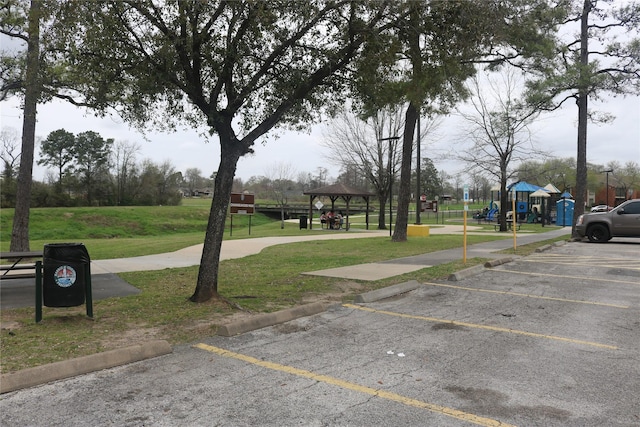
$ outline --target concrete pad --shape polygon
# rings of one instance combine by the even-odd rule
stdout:
[[[371,263],[328,269],[301,273],[307,275],[311,275],[342,278],[358,280],[373,281],[384,279],[412,272],[425,268],[431,267],[431,265],[399,264],[387,263]]]
[[[11,373],[3,374],[0,378],[0,393],[5,393],[67,378],[135,362],[171,353],[172,349],[168,342],[163,340],[156,340],[141,344],[113,350],[31,368]]]
[[[422,284],[415,280],[407,282],[375,290],[362,294],[357,295],[354,300],[355,303],[366,303],[373,302],[405,293],[416,289],[422,286]]]
[[[0,309],[6,309],[29,307],[35,307],[35,278],[25,278],[23,279],[17,279],[3,280],[0,289]],[[105,274],[91,274],[92,290],[92,298],[94,302],[100,300],[115,297],[121,297],[138,294],[141,291],[120,278],[116,274],[109,273]]]
[[[324,302],[317,302],[295,307],[289,309],[276,312],[263,314],[221,326],[218,328],[217,335],[229,337],[245,333],[251,331],[286,322],[302,317],[314,315],[325,311],[329,304]]]

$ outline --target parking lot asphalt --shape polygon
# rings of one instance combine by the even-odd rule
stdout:
[[[221,425],[240,426],[259,425],[344,426],[397,425],[420,426],[512,425],[527,426],[638,426],[640,415],[640,241],[614,238],[608,245],[572,242],[486,269],[455,281],[420,283],[415,289],[377,301],[332,306],[325,311],[231,337],[217,336],[189,345],[175,347],[170,354],[1,395],[1,425],[49,425],[124,425],[128,426]]]

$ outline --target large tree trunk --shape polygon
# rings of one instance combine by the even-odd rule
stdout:
[[[418,112],[414,104],[410,102],[405,117],[405,126],[403,138],[402,156],[400,182],[398,196],[396,220],[395,229],[392,237],[392,241],[397,242],[403,242],[407,240],[407,236],[408,214],[410,202],[411,166],[414,135],[418,114]]]
[[[386,210],[387,206],[386,206],[388,195],[389,194],[385,195],[378,195],[379,208],[378,223],[378,228],[379,230],[383,230],[387,229],[386,224]]]
[[[506,166],[503,161],[501,163],[500,193],[500,205],[498,217],[499,226],[499,230],[503,232],[507,231],[506,218],[506,212],[512,209],[508,204],[507,177],[506,170]],[[513,212],[513,217],[515,220],[515,212]]]
[[[237,163],[243,152],[241,143],[234,139],[220,136],[221,154],[220,166],[215,178],[214,191],[201,260],[195,292],[189,299],[194,302],[205,302],[212,298],[219,298],[218,289],[218,276],[222,242],[224,234],[225,224]]]
[[[588,92],[589,88],[587,86],[589,79],[582,74],[590,72],[587,70],[588,62],[588,19],[592,5],[591,0],[585,0],[581,18],[581,50],[580,61],[581,65],[580,72],[581,76],[580,81],[581,87],[579,88],[577,101],[578,111],[577,159],[576,170],[576,187],[574,193],[575,204],[572,225],[572,239],[581,239],[576,230],[576,224],[578,216],[584,213],[585,199],[587,187],[587,134],[588,112]]]
[[[21,158],[16,191],[16,202],[10,246],[10,251],[29,251],[29,220],[32,180],[37,104],[40,92],[39,71],[39,34],[40,0],[32,0],[29,12],[29,35],[25,82],[25,97],[24,102]]]

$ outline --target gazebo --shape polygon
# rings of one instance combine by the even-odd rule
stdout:
[[[327,186],[303,192],[304,195],[309,195],[309,229],[312,229],[312,221],[314,204],[313,203],[314,199],[321,196],[329,197],[331,201],[331,210],[335,210],[335,201],[340,198],[344,200],[346,204],[346,212],[345,229],[349,231],[349,210],[350,202],[353,197],[362,197],[366,203],[366,229],[369,230],[369,212],[370,198],[376,194],[353,188],[343,184],[335,184],[333,185]]]

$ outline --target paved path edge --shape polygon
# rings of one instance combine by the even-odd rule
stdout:
[[[139,344],[117,349],[35,367],[0,375],[0,394],[6,393],[80,375],[131,363],[172,353],[172,348],[166,340],[155,340]]]

